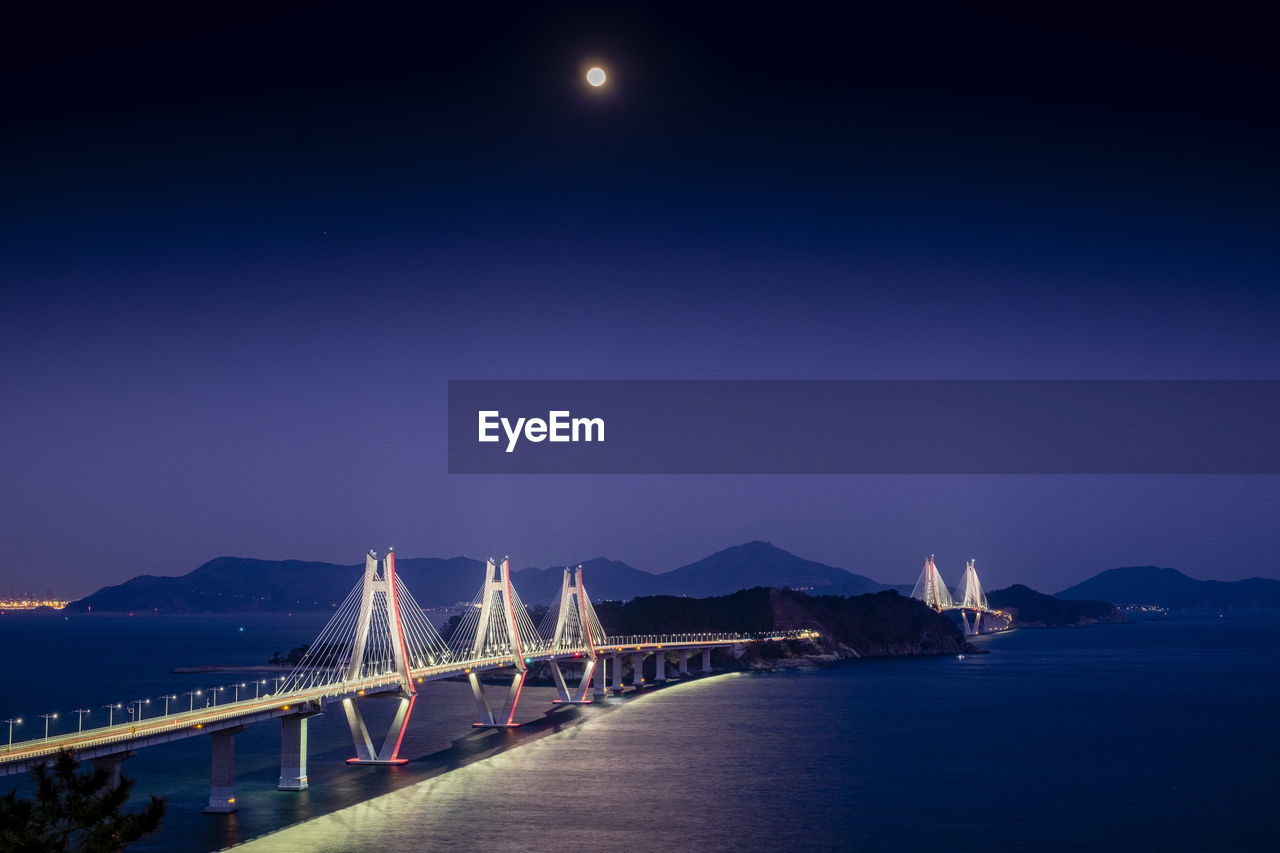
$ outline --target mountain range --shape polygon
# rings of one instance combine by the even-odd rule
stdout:
[[[105,587],[69,605],[68,610],[198,612],[219,612],[253,610],[326,610],[335,607],[350,593],[364,566],[288,560],[274,561],[221,556],[180,577],[139,576],[119,585]],[[725,549],[691,564],[660,574],[645,572],[621,562],[600,557],[582,562],[587,590],[594,600],[627,600],[644,595],[716,596],[756,586],[798,589],[816,595],[855,595],[887,588],[872,579],[839,568],[807,560],[765,542],[755,541]],[[397,574],[422,608],[439,608],[472,599],[480,586],[484,563],[471,558],[396,558]],[[550,603],[560,590],[563,567],[513,570],[511,581],[527,605]]]
[[[1196,580],[1174,569],[1148,565],[1110,569],[1058,593],[1057,598],[1076,600],[1082,599],[1106,601],[1118,605],[1153,605],[1181,610],[1280,609],[1280,581],[1257,577],[1236,581]]]
[[[199,612],[327,610],[337,606],[351,592],[364,566],[290,560],[276,561],[221,556],[179,577],[138,576],[120,585],[109,586],[67,606],[69,610]],[[766,542],[754,541],[720,551],[661,575],[643,571],[622,562],[600,557],[582,562],[586,587],[593,600],[629,600],[642,596],[668,595],[700,598],[725,595],[756,586],[798,590],[814,596],[831,595],[850,596],[890,589],[909,595],[910,587],[884,584],[840,568],[805,559]],[[1196,580],[1168,567],[1143,566],[1110,569],[1056,594],[1059,599],[1155,605],[1177,609],[1235,609],[1280,608],[1280,581],[1258,578],[1229,582]],[[450,558],[396,558],[397,572],[422,608],[442,608],[471,600],[479,588],[484,569],[481,561],[462,556]],[[549,604],[559,592],[563,568],[527,568],[512,571],[512,582],[527,605]]]

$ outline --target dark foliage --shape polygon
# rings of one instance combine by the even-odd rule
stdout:
[[[279,650],[275,651],[272,656],[267,662],[273,665],[297,665],[307,653],[309,649],[309,645],[301,645],[290,650],[287,655],[283,655]]]
[[[461,622],[463,617],[462,613],[456,613],[439,626],[439,632],[442,638],[447,642],[452,636]]]
[[[1006,611],[1013,618],[1015,626],[1026,627],[1068,627],[1088,625],[1100,622],[1124,622],[1124,618],[1111,603],[1100,601],[1076,600],[1064,600],[1038,592],[1019,583],[1004,589],[990,591],[987,598],[991,606]]]
[[[165,811],[165,802],[155,796],[138,812],[123,812],[134,782],[123,777],[118,785],[111,786],[111,772],[100,767],[83,774],[77,771],[79,762],[71,752],[64,750],[49,764],[35,766],[31,772],[35,790],[32,799],[19,798],[13,790],[0,798],[0,850],[15,853],[52,853],[56,851],[76,851],[80,853],[112,853],[158,830]]]
[[[757,633],[777,629],[814,628],[821,633],[817,645],[833,652],[842,646],[864,655],[936,654],[961,652],[967,647],[958,626],[922,603],[890,591],[854,596],[809,596],[797,591],[758,587],[725,596],[701,599],[660,596],[640,598],[627,603],[599,602],[595,608],[607,632],[614,635],[661,633],[729,632]]]

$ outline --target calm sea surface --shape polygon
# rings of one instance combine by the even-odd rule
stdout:
[[[547,687],[526,690],[521,705],[526,725],[514,731],[473,731],[470,690],[460,683],[431,683],[420,698],[401,755],[414,760],[404,767],[347,767],[351,746],[340,711],[312,720],[308,792],[277,792],[279,732],[275,723],[254,725],[237,737],[237,792],[243,810],[229,817],[201,813],[208,794],[209,744],[203,737],[145,750],[123,765],[141,793],[166,795],[170,810],[161,832],[138,850],[207,851],[248,840],[247,850],[349,851],[390,843],[416,849],[841,850],[1187,850],[1274,849],[1274,811],[1280,783],[1280,615],[1212,615],[1080,630],[1022,631],[981,639],[990,655],[863,661],[831,669],[715,676],[544,718],[552,693]],[[174,675],[171,668],[209,663],[252,664],[315,637],[324,615],[203,617],[8,614],[0,616],[0,718],[24,717],[16,737],[44,732],[39,713],[58,711],[54,731],[75,729],[74,708],[91,708],[97,724],[104,704],[233,683],[234,674]],[[0,789],[25,786],[21,777],[4,777]]]

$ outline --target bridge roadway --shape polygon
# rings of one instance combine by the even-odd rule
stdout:
[[[623,692],[623,657],[631,657],[634,687],[644,687],[644,657],[655,656],[655,682],[667,681],[666,654],[677,655],[680,675],[687,676],[689,654],[702,652],[702,672],[711,672],[711,651],[759,642],[813,637],[811,629],[773,631],[764,635],[710,634],[607,636],[582,583],[582,567],[565,569],[558,603],[546,613],[545,630],[534,627],[511,582],[509,560],[487,561],[480,591],[446,643],[396,576],[393,552],[380,558],[372,551],[367,554],[364,574],[299,663],[273,694],[162,715],[145,720],[17,743],[0,752],[0,776],[20,772],[67,748],[118,778],[120,763],[142,748],[200,735],[210,735],[212,759],[209,812],[226,813],[238,810],[234,784],[234,739],[245,726],[272,719],[281,720],[281,791],[307,789],[307,720],[332,703],[341,703],[355,747],[354,764],[404,764],[398,754],[421,683],[465,676],[475,697],[479,727],[515,727],[516,710],[530,666],[545,662],[553,677],[560,704],[587,704],[607,693],[606,672],[612,661],[613,692]],[[397,708],[381,745],[374,744],[358,700],[368,697],[396,700]],[[511,685],[496,714],[478,675],[506,669],[513,673]],[[560,664],[571,661],[583,664],[578,685],[569,686]]]
[[[402,676],[393,671],[377,676],[320,685],[191,710],[174,712],[133,723],[124,723],[16,743],[0,752],[0,777],[22,772],[63,749],[72,749],[81,759],[108,760],[118,770],[118,762],[142,748],[191,737],[206,735],[272,719],[319,713],[325,705],[369,695],[402,691]],[[771,640],[794,639],[809,634],[801,630],[759,636],[732,634],[707,634],[608,638],[593,651],[600,657],[613,657],[614,692],[622,692],[622,656],[678,653],[681,673],[687,675],[687,654],[703,650],[703,672],[710,672],[709,651]],[[510,652],[485,658],[445,662],[409,670],[416,684],[513,667]],[[581,660],[593,650],[584,648],[533,651],[525,657],[529,663]],[[638,688],[645,682],[637,666],[633,684]],[[655,680],[666,681],[666,673],[658,668]],[[597,695],[602,694],[603,677],[597,679]]]

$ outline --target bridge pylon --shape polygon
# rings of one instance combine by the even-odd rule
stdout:
[[[957,588],[955,598],[955,605],[959,607],[971,608],[983,611],[990,609],[987,598],[977,575],[974,558],[966,561],[966,567],[960,584]]]
[[[582,565],[575,568],[565,567],[559,601],[548,613],[543,623],[544,634],[549,634],[549,651],[554,652],[571,652],[584,660],[584,670],[579,683],[573,691],[569,689],[557,659],[552,658],[549,663],[558,692],[557,704],[590,704],[593,700],[587,696],[596,667],[604,665],[596,650],[605,640],[605,633],[584,588]],[[603,679],[598,692],[603,693]]]
[[[397,756],[417,696],[409,668],[409,653],[401,616],[400,597],[395,570],[394,552],[389,551],[380,561],[372,551],[367,554],[353,647],[344,680],[357,681],[369,674],[370,652],[375,651],[373,662],[381,674],[388,674],[387,664],[391,664],[393,673],[398,676],[397,691],[372,693],[373,698],[398,701],[398,705],[382,745],[376,749],[361,712],[352,697],[343,698],[342,704],[355,745],[356,757],[347,760],[347,764],[404,764],[408,761]]]
[[[931,554],[926,560],[922,572],[913,589],[911,597],[922,601],[939,612],[945,608],[949,608],[953,606],[952,598],[934,562],[934,558]]]
[[[363,575],[292,671],[276,688],[279,696],[320,689],[346,695],[342,702],[355,744],[356,756],[350,763],[399,764],[398,752],[416,696],[414,670],[437,666],[450,659],[450,650],[398,576],[391,550],[381,560],[371,551],[367,553]],[[283,729],[281,786],[296,790],[305,787],[305,725],[288,725]],[[375,746],[354,697],[399,701],[390,729],[380,747]]]
[[[519,725],[514,719],[519,698],[527,673],[530,655],[540,652],[544,644],[511,583],[508,557],[498,564],[491,557],[486,564],[484,584],[448,643],[455,656],[478,663],[509,662],[515,671],[504,705],[495,713],[474,670],[469,667],[465,670],[474,695],[480,720],[473,725],[480,727],[514,727]]]

